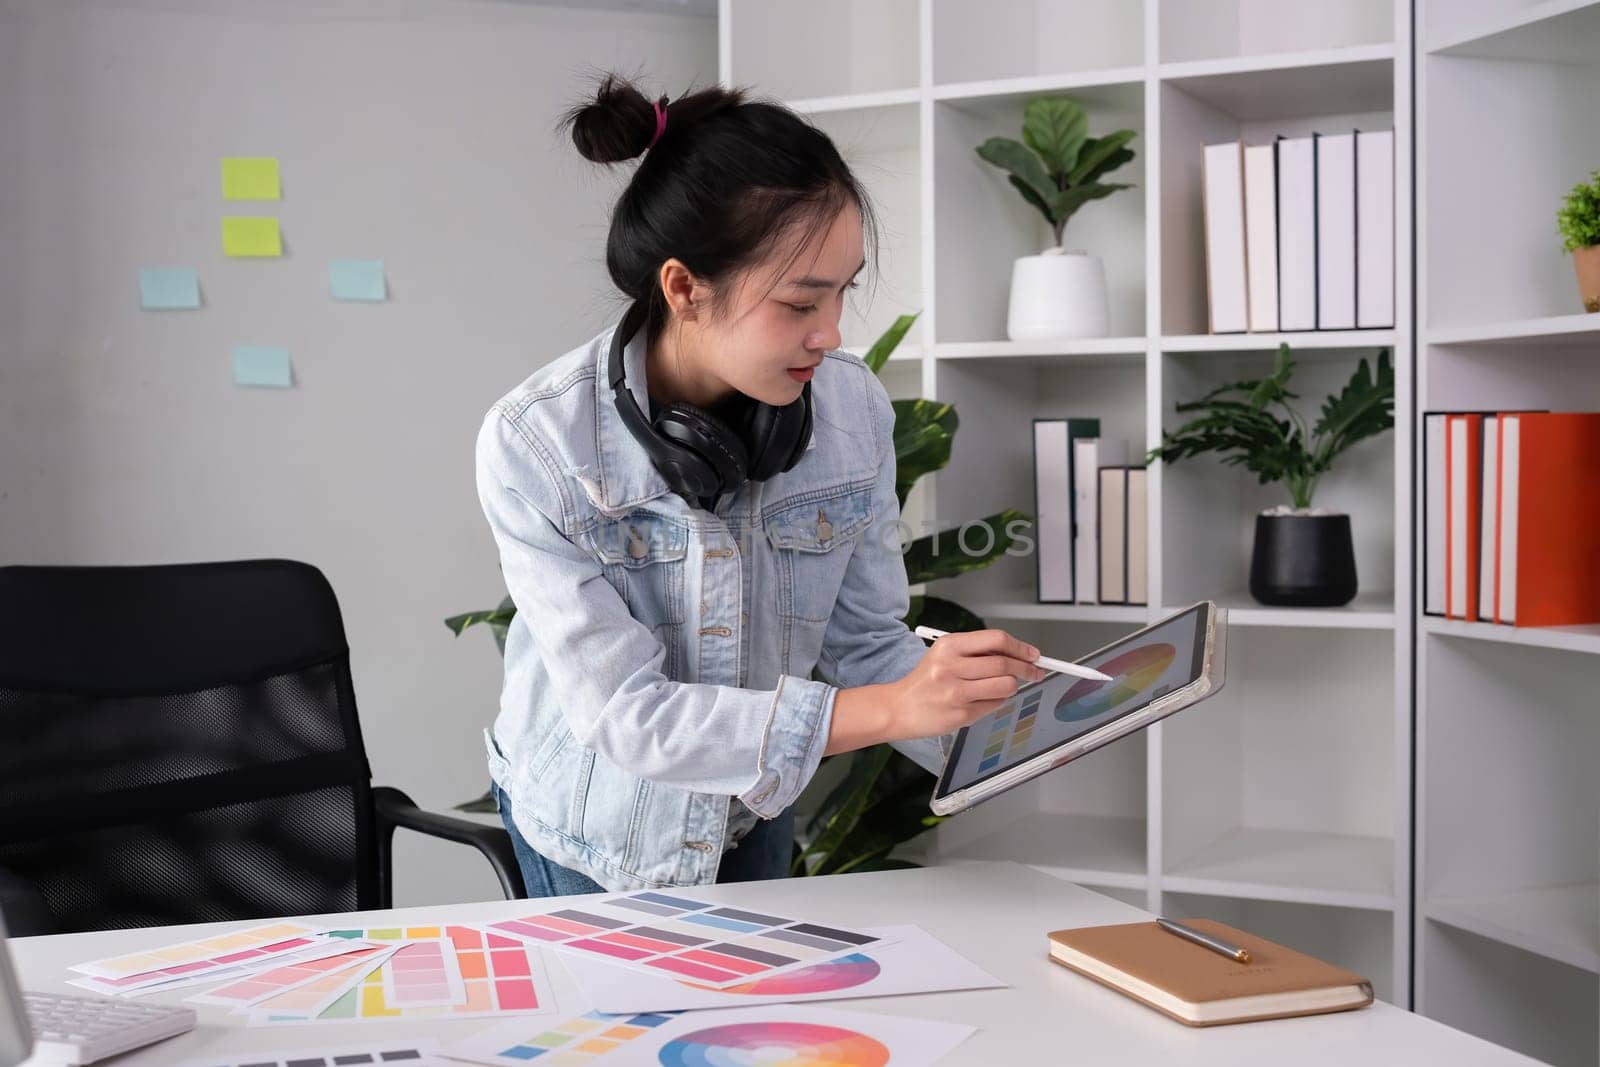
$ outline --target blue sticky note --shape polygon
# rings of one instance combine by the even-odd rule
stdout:
[[[330,262],[329,271],[330,292],[334,299],[349,301],[380,302],[387,299],[383,260],[335,260]]]
[[[198,309],[201,305],[196,271],[192,268],[147,268],[140,268],[139,279],[141,308],[147,310]]]
[[[292,384],[290,357],[287,349],[267,346],[235,345],[233,349],[234,384],[245,386],[290,388]]]

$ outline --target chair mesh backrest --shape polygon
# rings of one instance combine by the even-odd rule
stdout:
[[[330,586],[316,568],[290,561],[266,560],[150,567],[0,567],[0,868],[37,886],[63,931],[341,911],[374,905],[376,872],[368,770],[357,719],[342,621]]]

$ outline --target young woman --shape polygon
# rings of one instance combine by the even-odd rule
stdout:
[[[615,207],[605,252],[609,275],[631,304],[616,326],[537,371],[489,411],[476,442],[477,486],[517,612],[506,639],[502,709],[486,739],[495,792],[532,896],[775,877],[787,873],[792,847],[792,805],[823,756],[888,741],[936,771],[946,735],[1001,705],[1023,680],[1042,678],[1035,649],[997,629],[952,636],[927,647],[901,621],[910,603],[899,539],[892,409],[883,387],[859,357],[837,351],[842,304],[864,264],[864,229],[873,217],[866,195],[827,137],[787,109],[717,87],[653,103],[630,84],[607,75],[594,98],[565,116],[580,153],[602,164],[644,156]]]

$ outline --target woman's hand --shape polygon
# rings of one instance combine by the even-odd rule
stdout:
[[[952,633],[936,639],[915,668],[892,686],[894,694],[888,741],[941,735],[966,726],[1005,704],[1023,683],[1043,679],[1048,672],[1034,665],[1040,650],[999,629]]]
[[[971,723],[1004,704],[1017,690],[1021,681],[1041,680],[1047,672],[1033,664],[1040,651],[999,629],[954,633],[938,638],[912,671],[896,682],[845,688],[836,693],[826,756],[883,742],[943,735]]]

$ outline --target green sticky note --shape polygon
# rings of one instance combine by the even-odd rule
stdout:
[[[224,216],[223,221],[223,250],[227,257],[277,257],[281,255],[281,241],[278,219],[274,217]]]
[[[221,161],[221,173],[224,200],[279,200],[281,196],[279,161],[271,157],[224,157]]]
[[[330,262],[329,271],[330,292],[334,299],[347,301],[380,302],[386,299],[384,264],[382,260],[336,260]]]
[[[292,378],[289,352],[284,348],[268,346],[235,345],[233,349],[233,367],[235,384],[243,386],[281,388],[291,388]]]
[[[158,310],[195,309],[201,306],[197,276],[194,268],[139,268],[140,305],[143,310]]]

